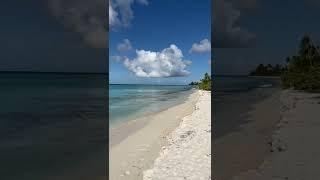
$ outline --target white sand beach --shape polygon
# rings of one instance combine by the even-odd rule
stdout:
[[[210,176],[210,133],[211,129],[210,122],[211,97],[209,92],[197,91],[191,95],[186,102],[170,108],[161,112],[150,115],[134,120],[118,129],[112,130],[110,136],[115,139],[112,142],[109,153],[109,179],[114,180],[139,180],[143,179],[143,172],[152,168],[152,179],[160,179],[155,176],[160,172],[158,167],[162,166],[163,158],[172,158],[171,153],[178,153],[174,150],[178,144],[182,144],[181,148],[186,150],[182,155],[179,159],[172,159],[177,163],[181,162],[181,170],[179,175],[183,176],[190,172],[189,168],[194,169],[193,172],[199,171],[199,167],[203,171],[206,176]],[[186,159],[193,155],[195,161],[186,162]],[[169,171],[166,170],[168,176],[173,175],[174,168]],[[201,160],[201,163],[196,161],[197,159]],[[165,153],[162,152],[166,149]]]
[[[280,179],[299,180],[309,180],[320,179],[320,172],[317,164],[320,162],[320,146],[318,142],[318,138],[320,134],[320,111],[320,94],[314,94],[301,92],[290,90],[281,91],[280,101],[281,99],[281,106],[280,123],[278,124],[277,129],[274,133],[272,139],[269,143],[270,154],[258,168],[249,170],[238,175],[233,178],[235,180],[276,180]]]
[[[206,180],[211,179],[211,93],[206,91],[199,91],[200,96],[195,106],[195,110],[191,115],[184,117],[179,127],[174,130],[167,138],[170,142],[167,146],[162,148],[161,155],[155,161],[153,168],[144,171],[144,180],[177,180],[181,179],[200,180]]]

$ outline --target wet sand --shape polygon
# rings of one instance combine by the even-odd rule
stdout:
[[[289,90],[281,91],[280,101],[281,99],[281,120],[273,134],[272,139],[269,143],[269,148],[270,154],[259,167],[242,173],[233,178],[236,180],[276,180],[280,179],[299,180],[309,180],[320,179],[320,172],[318,166],[320,159],[320,146],[318,142],[318,138],[320,134],[320,124],[319,119],[320,111],[320,94],[307,93]]]
[[[279,100],[280,90],[277,86],[272,88],[260,88],[247,92],[241,92],[235,95],[230,99],[226,101],[224,99],[225,105],[214,103],[214,107],[218,108],[213,112],[213,151],[213,178],[216,180],[229,180],[242,172],[258,167],[270,153],[268,142],[272,138],[272,134],[276,127],[276,126],[280,119],[280,104]]]
[[[154,161],[159,155],[161,148],[167,144],[166,138],[180,123],[183,117],[190,115],[194,110],[194,106],[197,101],[200,93],[197,90],[195,93],[191,94],[187,101],[183,103],[160,112],[156,113],[134,120],[133,120],[117,129],[110,130],[110,143],[111,145],[109,149],[109,180],[118,180],[126,179],[135,180],[143,178],[143,171],[152,167]]]

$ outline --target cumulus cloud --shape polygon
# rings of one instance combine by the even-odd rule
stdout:
[[[213,48],[233,48],[246,47],[251,46],[255,39],[255,34],[242,27],[238,23],[240,16],[241,18],[241,13],[239,9],[236,9],[234,4],[230,1],[222,0],[213,1]]]
[[[114,26],[118,24],[119,24],[118,14],[119,13],[115,11],[112,6],[110,0],[109,3],[109,24],[110,26]]]
[[[202,40],[198,43],[194,43],[192,46],[192,48],[188,51],[191,53],[202,53],[211,52],[211,43],[208,39],[204,39]]]
[[[47,0],[49,9],[51,14],[63,24],[68,28],[80,34],[83,38],[84,42],[93,47],[98,48],[105,48],[107,45],[107,28],[106,30],[107,25],[106,18],[107,14],[106,12],[107,2],[104,0],[90,0],[92,1],[84,0],[67,0],[69,1],[61,0]],[[116,16],[116,12],[115,14],[112,16]]]
[[[126,27],[130,26],[131,22],[134,17],[134,14],[132,9],[132,5],[136,2],[139,4],[144,5],[148,5],[148,1],[146,0],[109,0],[109,25],[113,28],[121,26]]]
[[[126,58],[126,57],[115,55],[113,56],[111,56],[111,60],[116,62],[120,62],[125,60]]]
[[[136,56],[133,60],[125,57],[123,63],[125,67],[139,77],[150,77],[154,78],[165,77],[175,77],[186,76],[190,74],[190,72],[186,70],[187,66],[191,64],[191,61],[183,59],[182,51],[175,45],[173,44],[169,47],[164,49],[160,52],[147,51],[143,50],[136,50]]]
[[[92,47],[99,48],[106,48],[108,39],[107,38],[107,10],[109,11],[109,26],[112,28],[120,26],[126,27],[130,25],[130,23],[134,16],[132,6],[135,2],[142,5],[148,5],[148,0],[109,0],[109,9],[107,9],[107,6],[108,1],[104,0],[46,0],[50,13],[67,28],[75,32],[80,34],[82,38],[85,43]]]
[[[118,44],[117,46],[117,50],[122,52],[131,50],[132,49],[131,42],[127,39],[123,39],[123,42]]]

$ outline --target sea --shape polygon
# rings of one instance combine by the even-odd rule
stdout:
[[[106,175],[108,144],[108,128],[145,115],[161,111],[185,101],[194,90],[190,85],[155,85],[133,84],[110,84],[108,93],[108,76],[103,74],[70,74],[48,73],[0,73],[0,180],[40,180],[61,179],[76,180],[100,179]],[[272,78],[257,78],[242,76],[215,76],[213,82],[213,117],[212,122],[214,129],[214,136],[218,138],[235,131],[244,123],[243,113],[248,112],[253,104],[271,95],[275,89],[279,89],[279,80]]]
[[[21,73],[2,73],[0,75],[0,180],[38,180],[63,179],[74,180],[105,179],[107,166],[108,146],[108,128],[148,114],[158,112],[183,102],[187,100],[189,96],[193,91],[192,87],[187,85],[174,85],[110,84],[108,93],[108,77],[104,74]]]
[[[281,89],[280,79],[278,78],[257,77],[239,76],[216,76],[213,80],[213,98],[212,123],[214,130],[214,137],[217,139],[224,136],[237,131],[243,124],[247,123],[247,119],[245,115],[252,110],[253,106],[257,103],[272,95],[272,94]]]
[[[192,86],[186,85],[157,85],[135,84],[111,84],[109,87],[109,121],[110,127],[113,127],[131,120],[150,114],[161,111],[173,106],[181,103],[187,100],[189,96],[194,90]]]
[[[70,180],[75,179],[79,180],[86,179],[98,179],[106,175],[107,143],[108,118],[107,114],[108,106],[107,76],[103,74],[70,74],[48,73],[0,73],[0,180],[35,180],[66,179]]]

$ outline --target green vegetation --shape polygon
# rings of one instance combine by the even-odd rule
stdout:
[[[195,86],[200,89],[204,90],[211,91],[211,76],[207,73],[205,73],[204,78],[199,81],[201,82],[191,82],[189,85]]]
[[[282,84],[284,88],[292,88],[297,90],[314,91],[320,92],[320,54],[319,50],[320,50],[319,46],[317,46],[311,41],[310,37],[306,35],[302,39],[300,43],[299,51],[298,51],[297,55],[291,57],[287,57],[285,66],[277,65],[273,66],[269,64],[267,65],[260,64],[255,70],[250,73],[250,75],[255,76],[281,76]]]
[[[193,81],[188,85],[197,86],[198,86],[199,82],[193,82]]]
[[[251,76],[280,76],[281,74],[281,73],[284,69],[281,65],[277,64],[274,66],[270,65],[272,64],[265,65],[261,64],[259,65],[258,65],[256,69],[248,74]]]
[[[299,50],[298,55],[286,58],[287,64],[281,75],[281,77],[284,88],[292,88],[297,90],[316,91],[320,91],[320,58],[319,47],[314,44],[308,36],[304,36],[301,41]]]

